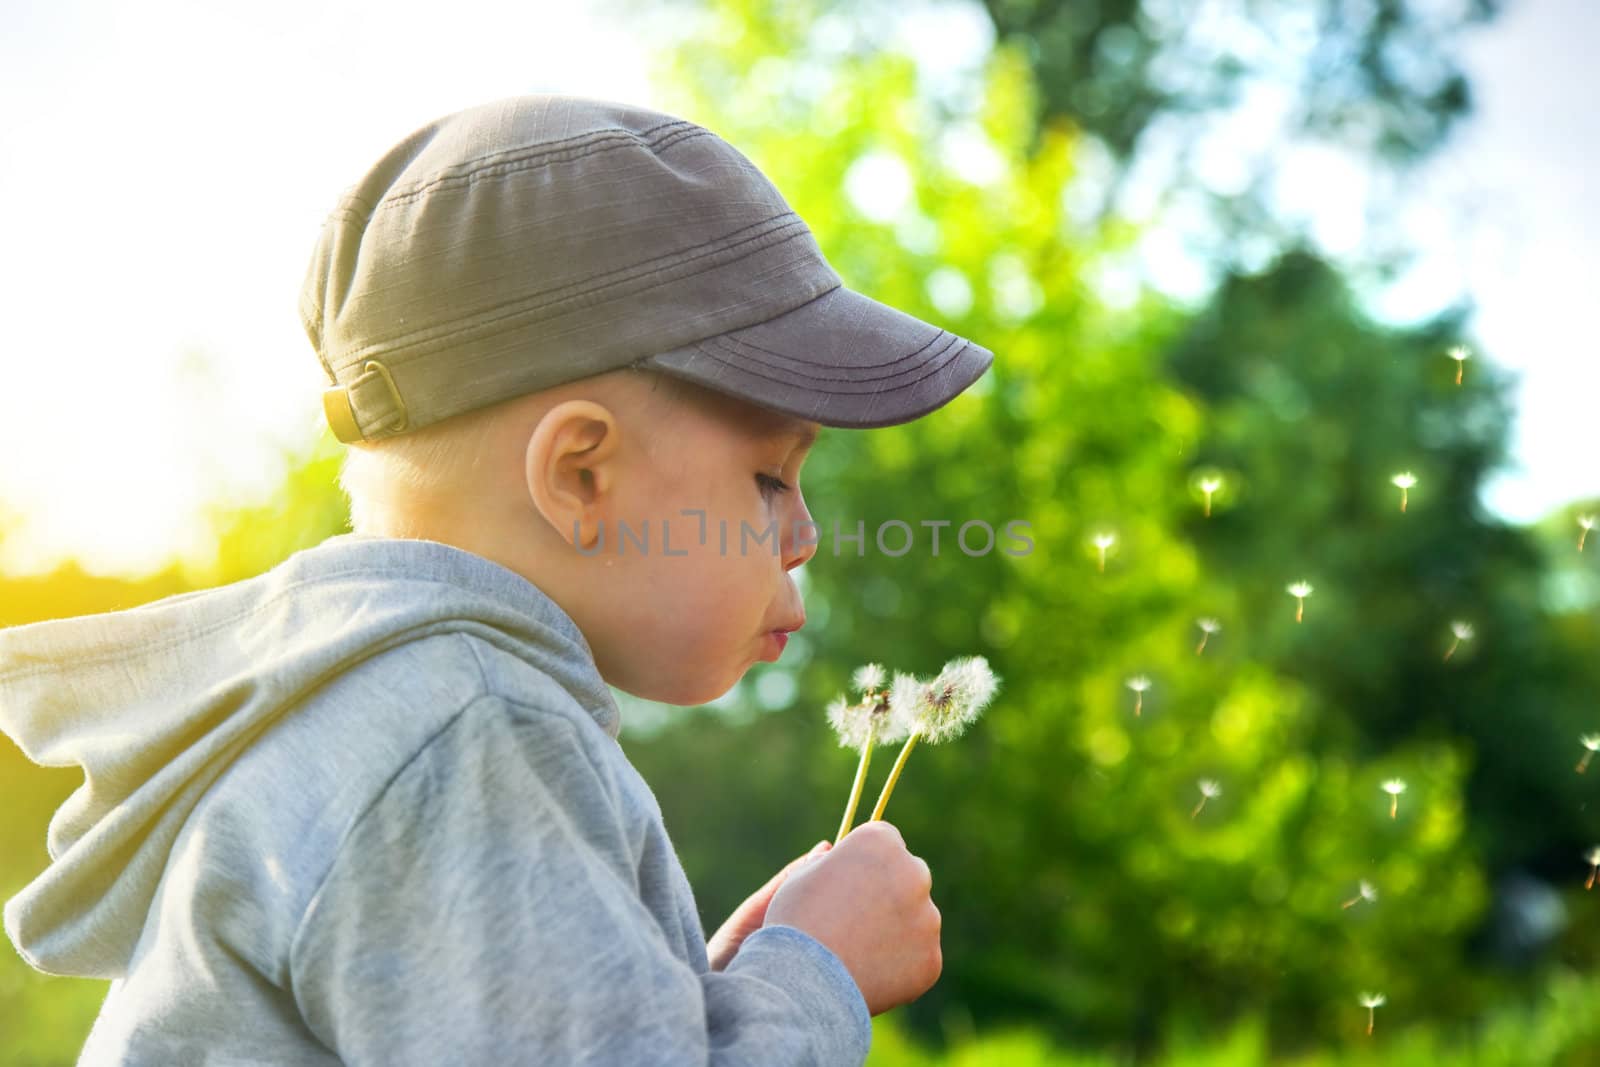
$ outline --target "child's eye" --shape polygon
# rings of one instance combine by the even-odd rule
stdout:
[[[787,492],[791,489],[790,485],[773,476],[757,473],[756,478],[764,497]]]

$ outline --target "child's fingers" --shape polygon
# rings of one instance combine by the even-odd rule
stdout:
[[[777,873],[764,885],[740,904],[708,943],[708,954],[714,970],[721,970],[746,937],[764,924],[766,913],[772,899],[790,873],[807,862],[820,856],[829,850],[832,844],[824,839],[807,854],[793,860]]]
[[[767,883],[753,893],[740,907],[736,913],[758,908],[763,912],[767,904],[789,875],[799,867],[825,853],[831,846],[830,842],[822,841],[809,852],[793,860],[771,877]]]
[[[831,849],[833,843],[825,839],[820,841],[807,853],[797,858],[785,867],[785,871],[823,854]]]
[[[772,877],[763,887],[755,893],[753,898],[770,899],[786,878],[798,868],[826,853],[831,847],[831,843],[825,840],[820,842],[807,853],[792,860]]]

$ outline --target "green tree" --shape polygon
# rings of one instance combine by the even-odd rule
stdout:
[[[1384,327],[1365,316],[1339,272],[1310,253],[1295,253],[1256,276],[1231,275],[1171,351],[1170,373],[1211,412],[1194,452],[1197,465],[1228,470],[1232,499],[1209,522],[1190,516],[1187,533],[1200,550],[1206,571],[1239,587],[1244,619],[1268,619],[1286,610],[1283,583],[1305,575],[1319,587],[1307,625],[1286,630],[1252,625],[1238,628],[1242,652],[1295,678],[1317,695],[1316,742],[1379,752],[1422,739],[1452,737],[1474,755],[1470,792],[1474,839],[1497,871],[1520,865],[1566,881],[1600,824],[1586,809],[1592,783],[1571,773],[1581,732],[1597,729],[1591,703],[1600,675],[1563,631],[1594,633],[1592,613],[1553,611],[1543,589],[1553,560],[1576,557],[1569,541],[1543,551],[1534,537],[1486,514],[1479,497],[1488,476],[1505,458],[1511,382],[1490,365],[1474,362],[1458,387],[1446,351],[1461,338],[1459,313],[1408,330]],[[1418,477],[1404,514],[1390,477],[1403,470]],[[1468,623],[1474,635],[1446,660],[1454,620]]]
[[[749,152],[787,194],[851,285],[986,343],[999,354],[987,380],[927,421],[863,434],[827,433],[807,469],[824,548],[806,570],[813,633],[790,644],[800,675],[794,713],[726,724],[701,713],[629,747],[658,792],[712,922],[775,865],[832,829],[853,767],[825,731],[820,710],[865,660],[926,674],[954,655],[984,653],[1006,681],[998,705],[966,741],[917,754],[890,813],[933,867],[946,914],[946,978],[905,1014],[925,1033],[1027,1017],[1076,1040],[1141,1049],[1178,1026],[1206,1031],[1248,1012],[1267,1013],[1279,1043],[1337,1039],[1355,989],[1380,982],[1418,1010],[1449,1018],[1479,1003],[1462,947],[1487,895],[1463,826],[1464,753],[1443,736],[1377,755],[1349,745],[1321,745],[1315,691],[1220,642],[1211,656],[1193,655],[1197,614],[1242,619],[1254,574],[1212,575],[1185,534],[1195,445],[1207,433],[1206,410],[1167,379],[1163,352],[1185,329],[1181,317],[1152,300],[1112,309],[1094,296],[1094,281],[1134,234],[1068,215],[1061,192],[1072,177],[1079,135],[1063,122],[1033,128],[1037,104],[1026,58],[1005,47],[995,53],[970,113],[948,115],[919,94],[914,61],[891,52],[852,56],[817,73],[805,19],[786,6],[716,4],[674,55],[678,110],[709,124]],[[926,539],[904,557],[882,552],[870,534],[892,520],[1028,521],[1035,550],[966,555],[947,538],[937,558]],[[905,200],[892,213],[848,193],[865,165],[906,176]],[[960,175],[943,147],[978,137],[1001,162],[988,179]],[[1410,778],[1417,806],[1391,821],[1377,783],[1392,773]],[[1391,905],[1358,913],[1339,907],[1365,876],[1385,886]],[[830,538],[834,516],[869,531],[863,556]],[[1225,788],[1200,819],[1190,817],[1198,777],[1215,777]],[[1137,720],[1123,681],[1136,672],[1156,679]],[[1114,530],[1116,552],[1098,573],[1090,538]],[[684,779],[681,768],[707,759],[718,774]],[[733,94],[741,71],[761,71]]]
[[[1201,7],[1162,0],[982,0],[1002,42],[1020,46],[1030,58],[1040,86],[1039,117],[1064,117],[1106,144],[1121,161],[1131,159],[1152,127],[1175,118],[1187,138],[1197,134],[1199,120],[1236,105],[1252,81],[1275,81],[1292,95],[1290,132],[1345,144],[1368,156],[1407,162],[1432,152],[1471,106],[1470,87],[1452,47],[1461,29],[1497,16],[1502,0],[1470,0],[1442,5],[1393,0],[1362,4],[1344,0],[1260,0],[1251,4]]]

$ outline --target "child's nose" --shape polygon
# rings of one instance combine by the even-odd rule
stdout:
[[[784,570],[791,570],[809,561],[816,553],[820,539],[820,529],[814,524],[800,488],[796,486],[792,496],[795,503],[792,513],[787,517],[787,527],[785,531],[784,558]]]

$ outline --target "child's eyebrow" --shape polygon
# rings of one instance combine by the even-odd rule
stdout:
[[[772,424],[767,432],[770,439],[791,441],[795,450],[805,451],[813,447],[817,439],[819,431],[818,427],[793,419],[783,419]]]

